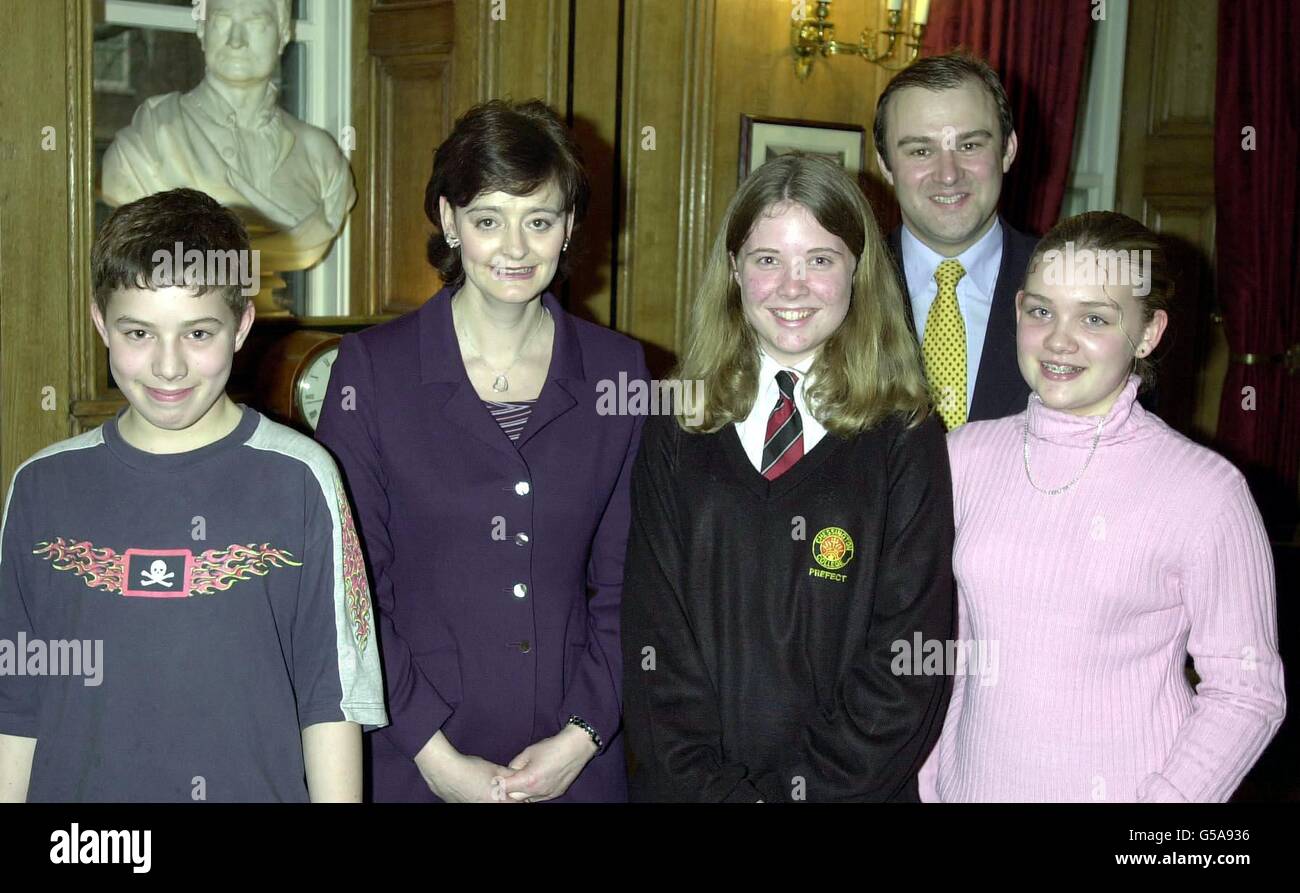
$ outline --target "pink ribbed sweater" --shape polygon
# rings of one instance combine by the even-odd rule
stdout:
[[[921,773],[921,798],[930,801],[1222,801],[1229,797],[1274,735],[1285,712],[1282,668],[1277,651],[1275,578],[1268,538],[1243,477],[1227,460],[1178,434],[1135,401],[1138,379],[1133,375],[1106,418],[1093,462],[1072,489],[1051,497],[1032,488],[1026,476],[1021,428],[1028,413],[1030,466],[1035,484],[1047,490],[1069,483],[1084,465],[1098,421],[1046,408],[1034,396],[1018,416],[965,425],[949,437],[957,533],[953,561],[959,592],[959,639],[977,641],[964,674],[954,676],[954,691],[941,739]],[[1185,654],[1192,654],[1201,682],[1194,693],[1184,675]]]

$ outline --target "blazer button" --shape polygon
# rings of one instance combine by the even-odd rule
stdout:
[[[520,642],[516,643],[518,648],[521,653],[529,653],[531,649],[531,645],[528,639]]]
[[[529,541],[528,534],[520,532],[515,535],[514,540],[516,544],[521,546],[526,545]]]
[[[524,496],[528,495],[531,489],[529,481],[519,481],[514,486],[514,490],[517,495]]]
[[[526,597],[527,593],[527,586],[522,583],[518,583],[513,586],[513,595],[517,598],[522,599]]]

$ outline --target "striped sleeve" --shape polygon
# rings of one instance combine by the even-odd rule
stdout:
[[[367,731],[388,725],[371,596],[355,526],[337,467],[322,447],[295,431],[263,419],[248,446],[279,452],[301,461],[307,468],[305,552],[293,630],[292,666],[301,728],[321,722],[345,720],[360,723]]]

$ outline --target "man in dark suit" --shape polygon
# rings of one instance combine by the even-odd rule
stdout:
[[[895,76],[878,100],[874,123],[877,162],[886,181],[895,189],[904,222],[888,239],[909,304],[913,328],[921,342],[925,366],[939,411],[949,431],[969,421],[1002,417],[1023,410],[1030,391],[1017,365],[1015,298],[1037,239],[1016,231],[996,213],[1003,179],[1017,153],[1017,143],[1009,102],[997,75],[986,63],[967,55],[951,54],[921,59]]]

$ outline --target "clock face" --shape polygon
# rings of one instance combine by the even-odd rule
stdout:
[[[298,412],[313,430],[316,428],[327,389],[331,368],[337,356],[338,346],[334,345],[316,354],[300,375],[296,384],[296,399]]]

